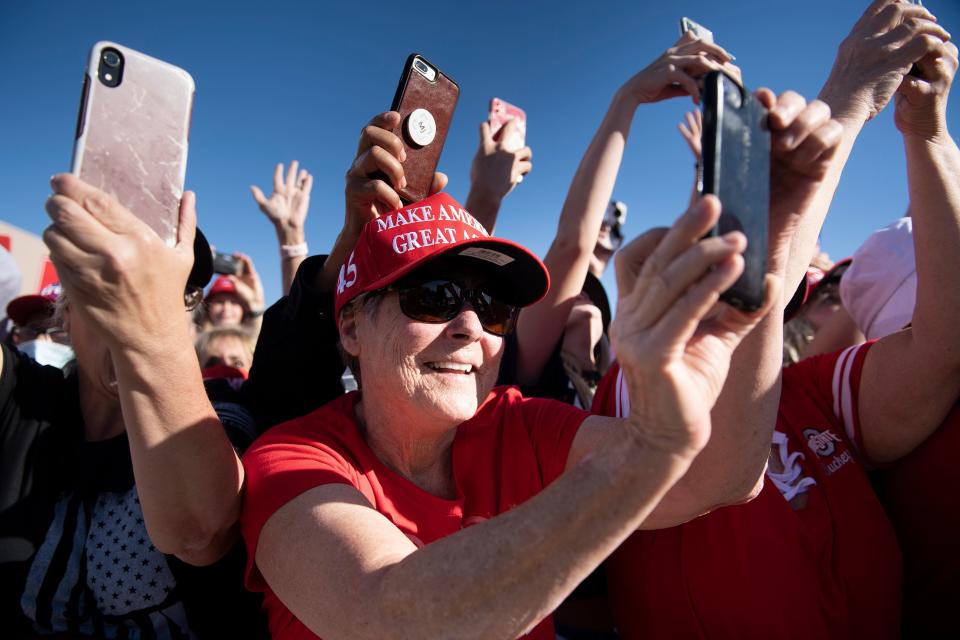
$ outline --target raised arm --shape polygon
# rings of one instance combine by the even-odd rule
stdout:
[[[199,365],[189,336],[184,300],[185,285],[192,265],[195,224],[194,195],[188,191],[181,202],[178,244],[168,248],[151,229],[106,194],[66,173],[52,178],[53,195],[45,205],[53,223],[43,234],[70,301],[70,314],[78,314],[109,348],[133,464],[133,471],[148,533],[156,548],[192,564],[209,564],[221,558],[236,540],[243,468],[203,388]]]
[[[742,271],[743,236],[738,233],[697,242],[720,214],[716,199],[709,199],[683,216],[668,234],[649,234],[623,250],[624,273],[635,274],[621,279],[619,313],[611,332],[636,401],[627,420],[589,416],[580,429],[601,430],[607,438],[538,495],[511,510],[419,549],[351,487],[327,484],[310,490],[284,505],[265,522],[256,550],[256,564],[281,601],[313,632],[325,638],[439,637],[458,638],[516,637],[529,630],[553,610],[579,583],[639,525],[710,437],[709,410],[726,377],[731,350],[758,319],[724,316],[701,323],[719,295]]]
[[[696,78],[730,63],[731,56],[719,46],[701,42],[688,33],[646,68],[632,78],[617,91],[573,178],[561,213],[555,238],[544,260],[551,277],[550,291],[541,302],[522,310],[517,329],[518,350],[516,380],[523,385],[535,384],[562,334],[575,297],[581,292],[600,230],[603,217],[610,200],[635,112],[640,104],[688,95],[700,101]]]
[[[894,0],[876,0],[867,9],[841,44],[829,76],[818,97],[830,106],[833,118],[843,126],[842,139],[834,162],[830,168],[817,202],[801,222],[790,250],[785,295],[792,296],[814,254],[817,240],[844,168],[859,134],[865,124],[884,109],[912,65],[949,37],[930,12],[922,6]]]
[[[738,374],[729,377],[711,413],[713,428],[710,442],[697,458],[686,475],[668,494],[642,528],[660,528],[674,526],[718,507],[748,500],[757,493],[769,453],[778,400],[782,352],[782,306],[779,298],[792,236],[799,222],[815,201],[839,143],[840,125],[830,119],[828,107],[818,101],[808,105],[797,93],[787,92],[777,99],[766,89],[756,94],[770,111],[768,122],[772,134],[770,223],[767,286],[768,304],[773,308],[739,345],[732,357],[732,368]],[[726,307],[723,313],[733,319],[743,315]],[[589,432],[583,432],[585,452],[590,449]],[[629,389],[629,400],[633,402],[633,389]],[[750,317],[739,317],[739,322],[746,322]]]
[[[344,223],[315,285],[319,291],[332,292],[336,286],[340,269],[353,249],[364,225],[381,214],[402,207],[402,202],[392,185],[406,185],[402,163],[406,156],[402,141],[391,131],[399,122],[399,113],[391,111],[375,116],[363,129],[358,146],[357,154],[346,175]],[[447,185],[447,175],[436,171],[431,189],[431,194],[441,191]]]
[[[869,351],[864,362],[859,394],[860,426],[866,457],[877,462],[890,462],[910,452],[937,428],[956,401],[960,387],[960,327],[956,321],[960,310],[960,151],[947,130],[946,109],[948,94],[958,66],[957,47],[949,42],[943,42],[917,63],[918,74],[905,77],[897,92],[895,122],[904,139],[917,277],[916,303],[911,328],[882,338]]]
[[[277,236],[281,261],[282,281],[282,291],[285,296],[289,291],[298,268],[307,255],[308,251],[304,230],[305,221],[308,214],[310,197],[314,177],[304,169],[298,171],[299,161],[293,160],[284,179],[284,167],[282,163],[276,165],[273,181],[273,192],[268,199],[257,185],[251,185],[251,192],[260,209],[273,225]]]
[[[494,229],[503,198],[512,191],[525,175],[532,171],[532,151],[528,145],[516,150],[508,147],[517,124],[510,119],[495,137],[491,132],[489,123],[485,120],[480,126],[480,142],[471,166],[471,186],[465,204],[468,211],[493,235]]]

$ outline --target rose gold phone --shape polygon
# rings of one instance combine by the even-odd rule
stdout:
[[[185,177],[190,119],[194,90],[193,78],[184,70],[131,49],[109,42],[97,42],[92,49],[85,75],[71,171],[80,178],[112,195],[135,215],[149,225],[169,245],[176,243],[179,208]]]

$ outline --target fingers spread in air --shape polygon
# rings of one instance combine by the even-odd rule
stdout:
[[[287,172],[285,184],[286,188],[288,192],[293,190],[296,186],[296,178],[299,167],[299,163],[297,160],[293,160],[291,163]]]
[[[284,167],[283,163],[278,163],[275,168],[273,179],[273,188],[275,193],[279,193],[283,191],[284,185],[283,173]]]

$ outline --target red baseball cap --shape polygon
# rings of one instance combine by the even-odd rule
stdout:
[[[492,279],[503,285],[502,289],[509,292],[509,298],[503,300],[517,306],[527,306],[541,299],[549,289],[549,275],[545,266],[534,254],[517,243],[490,236],[480,223],[447,194],[439,193],[426,199],[390,212],[368,222],[364,227],[353,251],[340,269],[335,300],[335,310],[337,319],[344,305],[361,294],[383,288],[431,261],[442,256],[447,260],[454,259],[482,271]]]
[[[43,288],[39,294],[20,296],[10,301],[6,308],[6,314],[17,326],[22,326],[28,323],[31,318],[39,314],[52,315],[54,311],[54,306],[61,293],[61,287],[59,283],[53,283]]]
[[[238,292],[235,284],[233,280],[225,276],[219,276],[213,283],[208,290],[204,300],[207,300],[214,295],[220,293],[226,293],[237,294]]]

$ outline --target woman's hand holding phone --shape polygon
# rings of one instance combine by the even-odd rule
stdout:
[[[385,213],[402,207],[403,203],[395,188],[403,188],[406,183],[402,162],[407,158],[403,143],[393,130],[400,122],[400,115],[394,110],[375,115],[362,130],[356,155],[346,175],[345,198],[345,216],[342,229],[320,274],[317,286],[323,291],[333,290],[340,266],[352,250],[363,227],[366,223]],[[430,190],[430,196],[444,189],[449,179],[443,172],[435,172]]]
[[[760,89],[755,93],[756,97],[769,111],[768,124],[771,135],[770,182],[770,241],[768,269],[784,268],[792,238],[801,218],[814,201],[841,144],[843,127],[837,120],[831,118],[830,106],[818,99],[809,103],[800,95],[792,91],[787,91],[778,96],[768,89]]]
[[[732,63],[733,57],[718,44],[703,42],[689,32],[683,35],[677,42],[649,65],[630,79],[621,90],[637,104],[656,102],[683,95],[690,95],[695,103],[700,104],[700,90],[697,80],[710,71],[719,70],[725,71],[739,81],[741,71]]]

